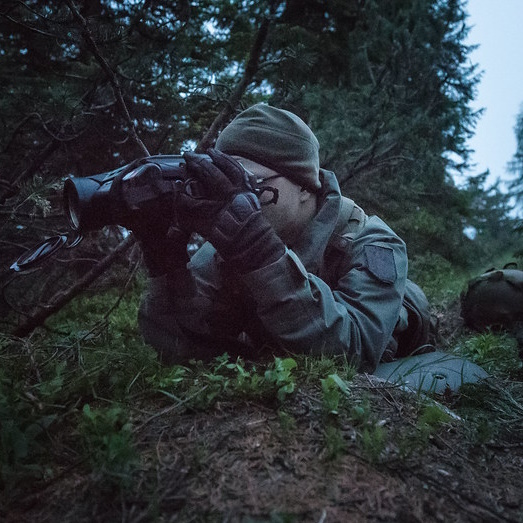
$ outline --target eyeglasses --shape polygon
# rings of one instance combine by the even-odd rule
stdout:
[[[282,174],[278,174],[263,178],[258,177],[242,165],[248,176],[253,187],[253,191],[258,198],[260,205],[264,206],[277,203],[279,196],[279,190],[269,185],[264,185],[269,181],[283,176]]]

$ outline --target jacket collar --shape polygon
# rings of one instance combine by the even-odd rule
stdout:
[[[292,248],[309,272],[317,273],[320,268],[326,248],[337,223],[339,217],[342,197],[337,179],[333,172],[320,169],[320,179],[322,183],[322,187],[319,193],[318,212],[308,225]]]

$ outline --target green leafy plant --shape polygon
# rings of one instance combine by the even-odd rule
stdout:
[[[146,378],[147,383],[154,387],[162,390],[165,389],[175,388],[185,381],[191,369],[179,365],[175,365],[171,367],[164,367],[158,372]]]
[[[346,382],[340,378],[338,374],[331,374],[326,378],[320,380],[322,391],[322,399],[324,411],[329,414],[338,414],[338,411],[342,398],[350,396],[350,391]]]
[[[452,416],[447,412],[443,406],[433,402],[421,404],[417,421],[410,430],[403,432],[401,436],[397,437],[397,442],[399,450],[399,454],[402,458],[406,458],[414,453],[425,449],[431,440],[441,429],[452,421]]]
[[[423,446],[429,440],[431,436],[437,432],[443,425],[451,421],[450,415],[437,405],[429,405],[424,406],[416,424],[416,428],[418,432],[421,443]]]
[[[510,376],[517,373],[521,369],[523,364],[519,356],[518,344],[516,339],[508,333],[487,331],[465,339],[458,345],[455,351],[461,355],[470,359],[487,370],[487,372],[500,376]]]
[[[370,422],[371,414],[371,408],[370,401],[368,396],[364,396],[363,398],[358,400],[351,405],[350,412],[350,418],[357,426],[361,426],[365,425]]]
[[[318,357],[303,356],[300,360],[300,365],[303,382],[315,384],[326,376],[337,374],[342,380],[351,381],[357,373],[356,367],[350,363],[345,355],[335,356],[329,356],[322,355]]]
[[[252,364],[248,365],[240,358],[231,361],[227,353],[214,359],[212,364],[196,362],[190,367],[175,366],[169,369],[161,370],[148,378],[148,382],[162,393],[178,401],[185,397],[184,404],[195,408],[204,409],[209,408],[218,398],[247,398],[268,399],[275,396],[281,402],[295,390],[296,378],[293,372],[297,365],[296,361],[291,358],[282,359],[277,357],[262,370],[265,366]]]
[[[93,471],[100,473],[112,483],[120,484],[126,486],[130,483],[131,475],[137,464],[137,453],[134,447],[131,426],[129,422],[127,413],[121,406],[113,406],[106,408],[91,409],[90,404],[84,404],[78,429],[81,438],[84,454]]]
[[[274,367],[266,370],[264,376],[267,383],[275,387],[277,391],[276,395],[279,401],[283,402],[287,395],[291,394],[294,392],[296,385],[296,381],[292,371],[297,367],[296,361],[292,358],[288,358],[282,359],[275,356],[274,363]]]
[[[444,424],[451,421],[451,416],[446,412],[438,405],[434,404],[426,404],[422,409],[422,411],[418,419],[418,426],[426,426],[432,429],[437,429]]]
[[[346,452],[347,444],[339,427],[338,427],[330,423],[326,425],[324,432],[326,455],[327,460],[334,460]]]
[[[45,453],[45,432],[56,419],[56,414],[36,409],[31,399],[16,386],[0,371],[0,485],[4,488],[8,487],[12,488],[20,481],[29,477],[42,477],[46,471],[45,463],[40,459]]]
[[[329,377],[321,380],[323,410],[328,414],[338,414],[338,410],[341,397],[341,394],[337,385],[334,381],[330,375]]]
[[[387,443],[387,431],[381,424],[377,423],[370,426],[365,427],[362,432],[360,438],[363,453],[368,460],[372,463],[378,463],[381,459]]]
[[[288,436],[294,432],[296,428],[296,421],[295,417],[284,410],[279,408],[278,413],[278,418],[281,430],[284,436]]]
[[[437,303],[444,307],[448,306],[452,301],[458,298],[462,288],[470,277],[467,271],[458,268],[440,255],[433,253],[419,254],[412,259],[409,264],[409,275],[416,283],[422,287],[430,303]]]
[[[467,420],[473,430],[474,439],[476,443],[483,443],[493,438],[502,437],[511,440],[517,440],[523,436],[523,385],[522,381],[496,380],[488,380],[480,383],[468,384],[462,387],[459,402],[456,406],[460,415]]]

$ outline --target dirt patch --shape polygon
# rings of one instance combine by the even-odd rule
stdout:
[[[211,411],[201,412],[170,413],[152,418],[147,414],[138,414],[134,420],[135,436],[141,456],[140,466],[127,489],[106,486],[97,475],[83,470],[82,464],[78,464],[45,486],[36,487],[10,503],[6,522],[39,521],[116,521],[137,522],[141,521],[316,522],[448,522],[521,521],[523,514],[523,444],[515,441],[478,443],[468,432],[467,424],[455,418],[424,435],[419,423],[419,402],[400,390],[359,375],[351,386],[351,402],[369,402],[372,420],[355,419],[347,408],[336,415],[324,413],[319,387],[302,388],[282,405],[257,402],[218,402]],[[368,426],[368,433],[380,426],[386,435],[386,445],[372,455],[361,438]],[[153,411],[159,405],[142,405]]]
[[[464,327],[464,322],[461,316],[461,303],[459,298],[444,307],[437,307],[433,306],[431,310],[432,322],[434,326],[435,333],[434,337],[435,345],[439,348],[451,347],[459,337],[463,335]]]

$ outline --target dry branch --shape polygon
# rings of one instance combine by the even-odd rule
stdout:
[[[23,337],[28,336],[36,328],[44,323],[46,319],[58,311],[92,283],[117,259],[119,255],[129,248],[135,242],[135,238],[131,235],[118,245],[116,249],[104,258],[87,273],[73,286],[65,292],[59,292],[52,297],[48,306],[42,308],[26,318],[13,332],[14,336]],[[97,45],[93,38],[86,20],[78,11],[72,0],[66,0],[73,15],[82,28],[82,33],[86,43],[103,70],[107,75],[112,86],[117,102],[118,108],[129,128],[130,137],[143,155],[150,156],[149,152],[137,134],[136,129],[124,100],[121,87],[117,77],[106,60],[101,54]],[[53,140],[52,144],[56,147],[57,141]]]
[[[74,17],[82,28],[82,34],[85,42],[107,76],[110,82],[116,97],[118,108],[129,128],[130,138],[145,156],[149,156],[150,154],[146,147],[137,134],[135,125],[131,117],[123,96],[120,83],[116,75],[107,61],[102,55],[93,37],[86,19],[80,13],[74,4],[72,0],[66,0],[67,3]]]
[[[58,148],[59,144],[57,140],[53,139],[46,144],[46,145],[39,154],[37,154],[29,166],[13,180],[8,182],[4,181],[0,187],[0,204],[4,204],[7,199],[16,194],[18,186],[25,180],[29,178],[35,174],[45,160]]]
[[[60,310],[75,297],[94,281],[123,253],[135,242],[135,238],[131,234],[125,239],[115,249],[98,263],[72,286],[65,292],[61,292],[56,294],[52,297],[48,306],[40,309],[35,313],[24,320],[15,330],[12,334],[17,337],[26,337],[38,327],[42,325],[45,321],[49,317]]]
[[[265,18],[262,23],[254,41],[244,73],[240,81],[235,88],[226,102],[222,110],[213,122],[200,142],[196,151],[201,152],[206,150],[211,146],[219,131],[229,119],[231,115],[238,105],[248,86],[252,81],[259,67],[259,61],[264,44],[267,37],[270,22],[268,18]]]

